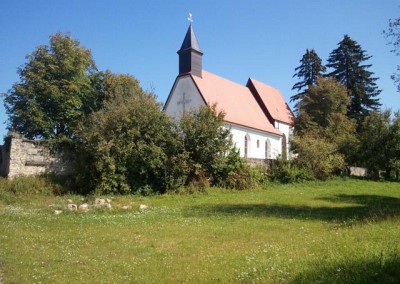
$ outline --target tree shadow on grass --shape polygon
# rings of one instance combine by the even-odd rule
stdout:
[[[275,217],[293,219],[318,220],[332,222],[355,221],[380,221],[400,215],[400,199],[392,197],[373,195],[348,195],[342,194],[331,197],[324,197],[316,199],[331,202],[333,206],[320,206],[296,205],[259,203],[247,204],[232,204],[202,205],[192,206],[185,212],[187,216],[201,216],[205,217],[209,216],[228,215],[241,215],[257,217]]]
[[[330,262],[325,263],[322,261],[309,266],[306,270],[294,277],[294,279],[289,283],[399,283],[400,279],[400,256],[395,254],[389,255],[382,255],[367,259],[348,259],[340,261]]]

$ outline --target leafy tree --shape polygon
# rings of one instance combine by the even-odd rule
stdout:
[[[393,19],[389,20],[389,27],[385,32],[384,30],[384,34],[390,45],[391,44],[395,47],[391,51],[397,55],[400,55],[400,18],[395,18],[397,19]],[[393,74],[391,78],[392,78],[397,86],[397,89],[399,93],[400,91],[400,74],[398,73],[394,73],[396,74]],[[400,71],[400,65],[397,66],[397,71]]]
[[[319,133],[308,132],[300,136],[294,137],[292,141],[293,148],[298,155],[296,159],[296,164],[303,168],[312,172],[317,179],[325,180],[332,176],[333,173],[343,168],[345,163],[343,155],[339,153],[337,144],[320,135]]]
[[[98,111],[91,114],[81,126],[79,133],[79,138],[81,150],[81,167],[78,174],[78,178],[81,184],[85,184],[101,193],[129,193],[140,192],[144,193],[161,192],[181,186],[185,180],[186,168],[186,156],[184,152],[183,142],[171,119],[160,108],[153,95],[142,91],[135,78],[125,75],[116,75],[108,74],[107,84],[112,84],[105,90],[112,99],[104,101],[103,107]]]
[[[91,78],[97,70],[90,51],[80,45],[79,41],[72,39],[69,34],[65,35],[58,33],[50,37],[50,45],[39,46],[31,55],[27,56],[28,62],[18,70],[20,82],[13,85],[11,90],[4,94],[6,111],[9,115],[9,129],[14,130],[30,138],[45,138],[68,139],[73,137],[78,123],[85,115],[88,110],[86,107],[87,103],[94,100],[96,93],[93,88]]]
[[[307,95],[298,103],[299,107],[299,113],[295,120],[295,141],[293,144],[293,149],[298,155],[298,163],[313,172],[317,178],[325,179],[336,169],[343,166],[345,161],[349,162],[352,158],[351,154],[354,150],[357,144],[355,129],[355,122],[346,116],[347,110],[347,106],[350,100],[347,94],[346,88],[332,78],[318,78],[316,85],[310,87],[307,91]],[[313,140],[315,140],[315,145],[311,146]],[[312,157],[313,161],[306,161]],[[322,157],[317,156],[322,154]]]
[[[299,113],[295,121],[295,131],[300,134],[313,129],[317,129],[331,131],[327,128],[333,127],[333,124],[343,119],[347,124],[351,124],[351,121],[346,117],[347,109],[350,99],[347,95],[346,88],[332,78],[323,78],[319,77],[317,80],[317,84],[309,87],[306,94],[298,104],[299,108]],[[337,136],[339,133],[335,133]]]
[[[388,141],[389,147],[391,151],[390,156],[388,161],[390,170],[394,172],[395,176],[395,179],[398,181],[400,178],[400,112],[396,112],[398,113],[395,113],[395,118],[393,119],[389,129],[389,134]]]
[[[348,114],[350,118],[355,118],[360,126],[362,118],[366,117],[371,110],[376,110],[380,105],[379,100],[377,97],[381,92],[375,83],[378,78],[372,77],[374,73],[367,70],[373,65],[364,63],[372,56],[367,56],[366,53],[357,42],[353,40],[347,35],[345,35],[342,41],[338,43],[338,47],[331,52],[326,67],[334,69],[326,76],[332,76],[339,82],[346,86],[348,94],[351,99],[351,101],[348,107]]]
[[[361,133],[361,156],[364,166],[368,168],[370,175],[375,178],[380,178],[380,171],[385,171],[385,179],[389,179],[394,172],[397,180],[399,178],[400,164],[400,117],[398,112],[393,120],[390,109],[382,112],[373,112],[367,117],[363,123],[363,130]]]
[[[292,90],[297,90],[298,92],[297,94],[293,95],[290,99],[291,102],[300,100],[306,93],[307,88],[317,84],[317,78],[322,76],[326,70],[326,66],[323,66],[322,61],[314,49],[307,49],[305,53],[300,61],[301,65],[295,68],[296,73],[292,77],[297,77],[300,81],[295,84],[292,88]]]
[[[387,110],[382,112],[377,111],[371,112],[369,116],[364,119],[362,126],[362,131],[360,135],[361,144],[360,148],[361,152],[361,157],[364,166],[368,168],[370,175],[375,178],[379,178],[379,172],[384,169],[388,170],[388,158],[390,154],[390,149],[388,144],[388,140],[391,116],[391,110]]]
[[[128,74],[114,74],[107,70],[104,74],[104,82],[105,100],[109,101],[119,97],[131,96],[133,94],[141,93],[142,91],[138,80],[132,76]]]
[[[180,127],[183,134],[184,144],[185,150],[188,154],[188,163],[190,167],[189,171],[188,184],[200,178],[207,179],[214,185],[223,183],[223,180],[226,179],[229,172],[235,168],[229,169],[229,166],[234,164],[237,159],[234,159],[235,155],[230,130],[224,127],[224,112],[218,111],[216,105],[212,105],[211,107],[205,106],[200,107],[198,111],[188,112],[181,118]]]

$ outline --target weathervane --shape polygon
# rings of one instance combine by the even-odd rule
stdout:
[[[189,20],[190,24],[193,22],[192,15],[193,14],[189,13],[188,22]]]

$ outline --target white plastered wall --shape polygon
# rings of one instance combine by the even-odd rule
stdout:
[[[245,156],[245,137],[248,136],[248,152],[247,157],[250,158],[264,159],[266,158],[271,159],[275,159],[281,155],[281,137],[264,132],[232,124],[227,124],[227,127],[231,130],[233,142],[240,151],[240,156],[243,157]],[[270,148],[268,152],[269,154],[267,158],[266,155],[265,146],[268,139],[268,145]]]
[[[293,126],[290,125],[282,122],[276,121],[275,122],[275,127],[279,129],[286,137],[286,141],[287,157],[290,158],[291,156],[291,143],[290,139],[292,138],[293,130]]]

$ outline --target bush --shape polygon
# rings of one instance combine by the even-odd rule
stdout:
[[[57,195],[64,194],[68,192],[68,188],[67,179],[62,177],[57,177],[50,175],[43,175],[41,176],[28,176],[26,177],[22,176],[11,180],[3,178],[0,179],[0,186],[2,193],[2,197],[9,196],[8,192],[9,193],[18,196],[41,195]]]
[[[272,181],[277,181],[283,183],[289,183],[306,181],[315,179],[312,172],[306,168],[301,167],[297,166],[295,161],[291,160],[286,160],[278,159],[272,163],[270,168],[268,171],[268,179]]]
[[[236,159],[235,154],[235,150],[232,142],[230,130],[224,127],[224,112],[218,111],[216,105],[212,105],[211,107],[205,106],[200,107],[199,110],[185,113],[179,122],[179,126],[184,144],[184,148],[188,158],[187,163],[189,171],[186,184],[190,184],[194,180],[198,180],[199,171],[208,179],[211,185],[220,185],[226,178],[231,169],[235,168]]]
[[[95,190],[99,194],[128,194],[141,192],[147,195],[152,191],[156,193],[162,193],[172,188],[179,188],[185,180],[186,170],[186,155],[183,149],[183,145],[178,131],[169,117],[160,108],[153,95],[145,92],[139,88],[135,94],[121,94],[106,102],[101,110],[90,115],[83,125],[79,132],[80,166],[78,170],[77,177],[82,193]]]
[[[293,148],[298,155],[295,161],[296,166],[309,172],[311,172],[314,177],[321,180],[325,180],[333,176],[334,173],[339,171],[344,168],[345,164],[343,155],[339,153],[337,145],[325,138],[311,132],[303,135],[294,137],[292,141]]]

